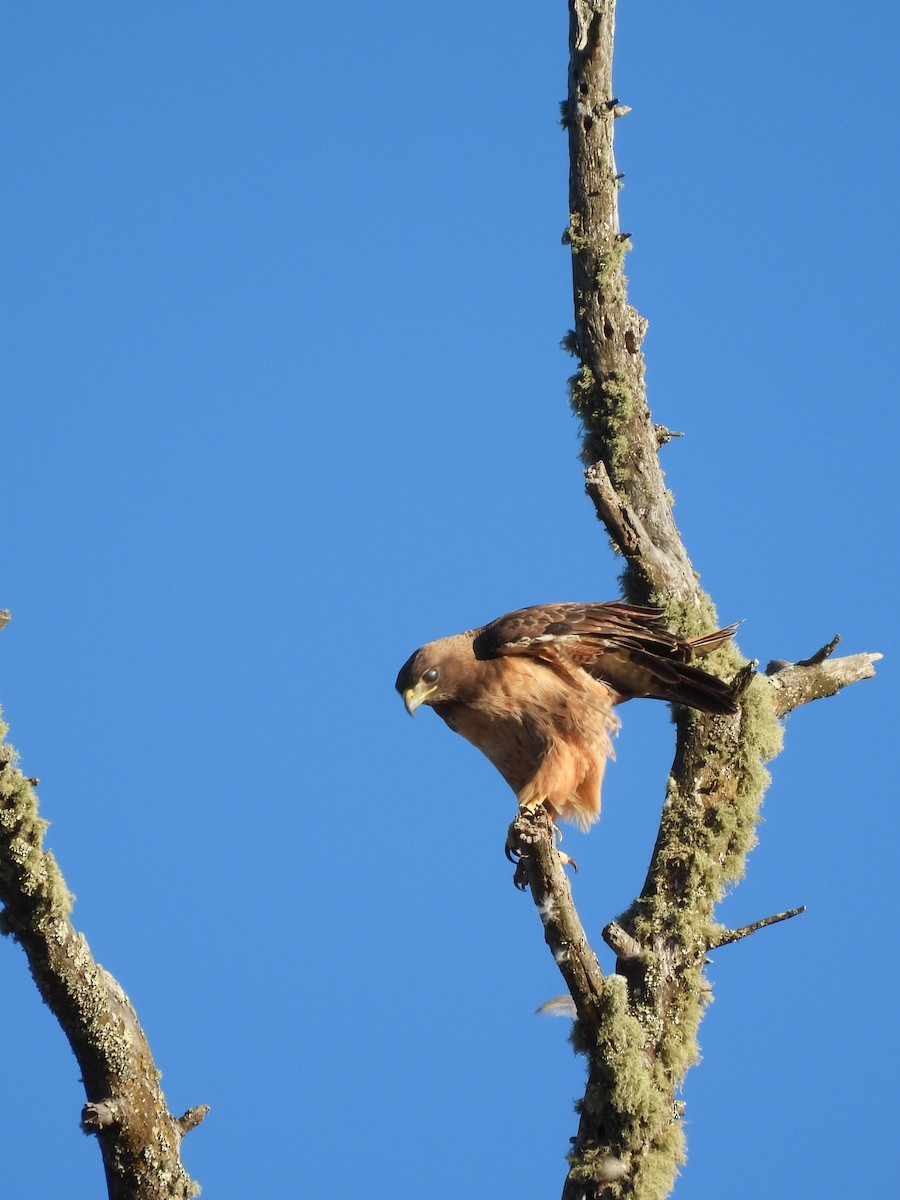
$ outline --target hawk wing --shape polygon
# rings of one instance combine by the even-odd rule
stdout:
[[[665,627],[663,610],[610,602],[589,604],[566,603],[535,606],[503,615],[480,630],[473,647],[477,659],[524,655],[570,671],[580,669],[614,689],[617,703],[635,697],[650,697],[684,704],[712,713],[734,713],[737,709],[731,686],[691,664],[693,659],[707,654],[730,639],[736,625],[693,639],[682,639]]]

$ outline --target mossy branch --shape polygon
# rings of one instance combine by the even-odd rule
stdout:
[[[685,709],[676,711],[676,750],[657,838],[642,891],[629,909],[603,931],[617,956],[615,973],[603,977],[587,941],[549,831],[535,818],[519,816],[510,831],[510,845],[522,856],[516,874],[531,887],[548,942],[570,990],[575,1020],[573,1043],[588,1059],[588,1079],[563,1194],[564,1200],[593,1200],[603,1197],[661,1200],[669,1194],[685,1151],[678,1088],[698,1056],[696,1033],[711,992],[703,971],[708,948],[742,938],[790,912],[729,933],[714,922],[714,909],[727,887],[740,878],[755,838],[761,800],[769,778],[765,765],[782,747],[782,715],[803,703],[870,675],[877,654],[828,661],[834,643],[801,664],[778,664],[764,677],[730,644],[705,659],[706,668],[734,682],[741,712],[732,717],[709,716]],[[701,587],[674,520],[657,452],[673,435],[652,420],[646,397],[642,345],[648,323],[628,304],[623,267],[631,236],[620,231],[618,209],[620,179],[613,152],[614,120],[629,111],[611,88],[615,0],[570,0],[570,85],[562,114],[570,149],[570,215],[565,239],[572,253],[575,323],[563,344],[579,361],[569,386],[572,407],[582,423],[586,489],[617,550],[625,558],[624,589],[629,600],[663,606],[673,630],[688,638],[716,628],[715,608]],[[565,1003],[553,1001],[551,1011],[566,1011]]]
[[[84,936],[70,922],[72,899],[53,855],[42,847],[47,823],[39,816],[34,784],[18,769],[15,752],[5,740],[8,728],[0,719],[0,901],[3,905],[2,930],[21,944],[41,995],[60,1023],[81,1068],[87,1099],[82,1115],[82,1128],[97,1135],[102,1152],[110,1200],[185,1200],[201,1190],[186,1174],[180,1159],[181,1138],[205,1117],[207,1109],[201,1105],[176,1119],[169,1113],[147,1040],[132,1005],[117,981],[94,960]]]

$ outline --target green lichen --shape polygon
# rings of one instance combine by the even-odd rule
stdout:
[[[598,1013],[598,1032],[590,1049],[590,1077],[580,1109],[597,1135],[570,1155],[570,1175],[585,1182],[598,1180],[598,1170],[604,1169],[611,1159],[621,1159],[628,1169],[633,1146],[654,1146],[672,1119],[671,1105],[666,1096],[666,1089],[660,1087],[645,1049],[646,1033],[630,1002],[626,982],[621,976],[609,976],[606,981]],[[628,1189],[629,1168],[624,1179],[612,1185],[617,1189]],[[615,1194],[630,1194],[617,1190]]]
[[[755,844],[755,831],[764,794],[770,780],[770,775],[764,764],[776,757],[783,745],[783,725],[774,712],[769,686],[763,676],[755,675],[741,698],[741,731],[732,764],[739,778],[734,803],[735,821],[722,865],[723,882],[730,885],[743,877],[746,857]]]
[[[703,823],[701,829],[685,815],[693,812],[690,802],[677,805],[678,813],[692,827],[683,830],[687,848],[698,859],[695,874],[707,877],[690,881],[703,889],[701,895],[711,895],[713,903],[719,901],[726,887],[742,877],[747,853],[753,848],[763,795],[771,779],[765,765],[780,752],[783,742],[783,726],[774,710],[768,684],[762,676],[754,675],[740,697],[741,717],[737,737],[731,723],[711,723],[704,755],[712,773],[717,764],[727,763],[727,778],[709,778],[702,763],[694,764],[693,776],[708,790],[708,802],[703,803]],[[698,605],[666,598],[662,601],[668,625],[683,637],[693,637],[716,628],[718,620],[710,598],[702,593]],[[733,679],[747,665],[732,639],[703,660],[704,669],[722,678]],[[671,782],[668,806],[672,810],[677,783]],[[698,719],[695,713],[686,713],[680,719],[692,724]]]
[[[582,362],[577,373],[569,379],[570,405],[582,424],[582,461],[588,466],[598,461],[603,461],[615,485],[621,485],[626,475],[629,444],[627,434],[628,423],[636,406],[630,384],[615,370],[597,379],[588,365]]]
[[[754,840],[761,802],[769,777],[765,765],[781,748],[782,731],[764,677],[754,676],[742,693],[739,726],[733,718],[709,718],[686,709],[678,711],[679,752],[669,785],[648,889],[619,921],[645,949],[630,966],[627,1010],[632,1026],[616,1011],[622,988],[613,987],[609,1013],[602,1023],[601,1066],[593,1067],[588,1099],[604,1133],[592,1150],[626,1156],[626,1147],[644,1146],[626,1177],[614,1185],[611,1194],[622,1197],[661,1198],[668,1194],[683,1155],[683,1135],[672,1110],[672,1096],[700,1055],[695,1034],[712,993],[703,971],[706,952],[720,927],[712,923],[714,907],[729,886],[740,877]],[[715,629],[718,624],[712,602],[703,595],[689,603],[659,596],[671,628],[689,638]],[[722,678],[733,678],[746,664],[731,641],[705,658],[704,667]],[[625,1032],[618,1055],[609,1054],[606,1019]],[[603,1111],[602,1096],[614,1115]]]
[[[16,752],[5,740],[8,728],[0,718],[0,843],[0,898],[10,909],[25,903],[39,922],[57,920],[66,917],[71,910],[72,897],[65,885],[53,855],[43,849],[43,838],[49,823],[38,816],[38,801],[34,788],[18,767]],[[4,928],[10,929],[9,913]]]
[[[684,1132],[681,1123],[673,1118],[660,1129],[644,1155],[637,1158],[634,1164],[634,1173],[620,1188],[617,1194],[621,1197],[639,1196],[643,1200],[664,1200],[670,1193],[679,1168],[686,1160]]]
[[[595,279],[598,287],[605,292],[614,287],[621,295],[624,303],[624,297],[627,286],[627,279],[624,274],[624,263],[625,257],[632,247],[630,242],[627,238],[620,235],[613,240],[607,249],[598,254],[595,272]]]
[[[591,242],[584,232],[581,214],[577,212],[571,212],[569,222],[562,236],[562,244],[571,246],[574,255],[590,248]]]

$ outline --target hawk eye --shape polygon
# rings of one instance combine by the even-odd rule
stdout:
[[[422,676],[422,681],[431,684],[437,682],[439,675],[439,671],[435,666],[425,671]]]

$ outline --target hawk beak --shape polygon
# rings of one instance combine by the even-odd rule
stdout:
[[[426,699],[430,695],[437,690],[436,686],[427,686],[420,680],[414,687],[406,689],[403,693],[403,698],[406,709],[410,716],[414,716],[416,710]]]

